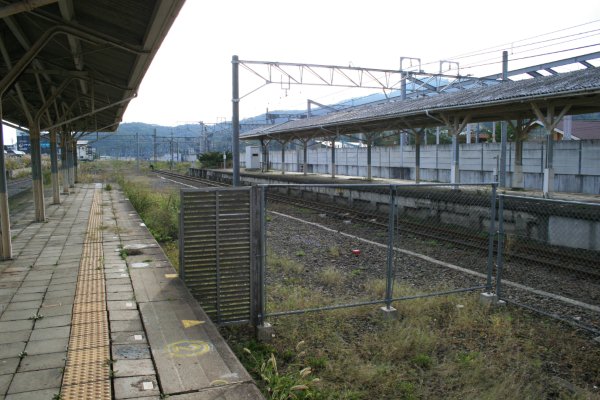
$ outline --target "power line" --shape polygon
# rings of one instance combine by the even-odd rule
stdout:
[[[482,54],[487,54],[491,51],[505,50],[509,47],[513,47],[514,43],[519,43],[533,39],[536,39],[542,37],[569,30],[599,22],[600,22],[600,18],[592,21],[568,27],[545,33],[518,40],[505,43],[465,53],[454,56],[448,57],[445,59],[459,59],[472,56],[476,56]],[[435,64],[438,61],[433,61],[423,65]],[[539,42],[533,42],[534,44]]]

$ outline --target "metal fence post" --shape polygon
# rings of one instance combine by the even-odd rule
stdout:
[[[180,199],[179,222],[179,276],[181,280],[185,283],[185,270],[184,247],[185,240],[184,233],[184,209],[185,205],[184,196],[184,191],[180,189]]]
[[[502,292],[501,294],[502,273],[504,258],[504,195],[500,195],[499,198],[498,221],[498,238],[497,261],[496,288],[496,294],[498,299],[501,299]]]
[[[264,187],[252,186],[250,191],[251,199],[251,217],[252,221],[251,226],[251,294],[251,323],[255,328],[262,324],[264,312],[263,302],[264,282],[264,241],[265,237],[264,222],[264,211],[263,197]]]
[[[215,231],[216,235],[215,239],[216,247],[215,251],[216,255],[215,263],[216,281],[215,289],[216,291],[216,302],[217,324],[221,324],[221,278],[220,251],[221,253],[220,244],[221,229],[220,226],[220,212],[219,191],[214,191],[215,199]]]
[[[388,228],[387,260],[386,293],[385,303],[388,310],[390,309],[393,296],[394,270],[393,272],[394,264],[394,234],[395,210],[396,209],[395,204],[396,188],[394,185],[390,185],[389,211]]]
[[[490,210],[490,223],[488,235],[488,248],[487,269],[486,292],[491,292],[492,288],[493,259],[494,247],[495,228],[496,212],[497,190],[497,183],[493,183],[492,188]]]
[[[266,194],[267,188],[264,186],[260,186],[260,206],[259,210],[260,220],[260,247],[261,245],[258,271],[259,269],[259,297],[260,301],[259,308],[260,312],[258,316],[258,320],[259,325],[264,325],[264,321],[266,313],[266,281],[265,276],[266,272],[267,240],[266,211]]]

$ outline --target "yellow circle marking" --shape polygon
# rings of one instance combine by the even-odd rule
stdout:
[[[169,354],[173,357],[193,357],[202,355],[208,352],[211,348],[210,344],[204,341],[196,340],[184,340],[176,342],[170,343],[167,347]]]

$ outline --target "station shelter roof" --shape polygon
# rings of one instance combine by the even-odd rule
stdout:
[[[67,126],[71,132],[115,131],[130,100],[134,98],[144,75],[167,33],[184,3],[184,0],[0,0],[0,92],[2,103],[2,119],[16,126],[27,128],[37,119],[41,130]]]
[[[546,77],[516,81],[508,81],[501,84],[420,98],[403,100],[395,100],[384,103],[364,105],[330,113],[325,115],[290,121],[264,128],[255,129],[240,136],[240,140],[267,139],[286,140],[332,136],[340,134],[379,132],[396,129],[408,130],[429,127],[453,125],[453,121],[483,122],[535,118],[534,107],[549,117],[558,115],[564,110],[570,115],[590,113],[600,111],[600,68],[588,68],[580,70]]]

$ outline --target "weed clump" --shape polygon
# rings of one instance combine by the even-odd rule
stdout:
[[[153,191],[149,188],[143,185],[133,182],[125,180],[121,175],[118,180],[127,197],[157,241],[162,242],[174,241],[178,238],[178,221],[179,197],[173,193],[165,193]]]

